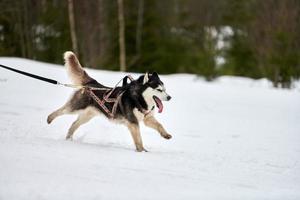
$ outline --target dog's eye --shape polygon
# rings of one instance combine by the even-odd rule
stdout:
[[[161,89],[157,89],[157,91],[162,92],[162,90]]]

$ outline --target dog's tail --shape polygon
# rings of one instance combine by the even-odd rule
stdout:
[[[68,74],[73,84],[80,85],[84,85],[94,80],[85,72],[76,56],[73,52],[69,51],[66,51],[64,54],[65,65],[67,69]]]

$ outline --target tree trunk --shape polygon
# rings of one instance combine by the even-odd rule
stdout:
[[[140,60],[142,52],[142,47],[141,49],[142,43],[142,34],[143,24],[144,18],[143,20],[144,14],[144,0],[139,0],[138,4],[137,19],[136,27],[135,44],[135,55],[130,62],[129,61],[128,67],[130,67],[134,65]]]
[[[139,0],[138,13],[137,20],[136,37],[136,55],[138,59],[141,55],[141,51],[142,37],[143,20],[144,10],[144,0]]]
[[[16,32],[18,35],[18,36],[20,43],[21,53],[21,57],[25,58],[27,54],[26,55],[26,50],[25,33],[25,27],[23,21],[24,16],[23,15],[24,12],[19,12],[22,11],[23,11],[23,2],[15,1],[12,5],[15,9],[14,11],[13,20],[15,20]]]
[[[120,60],[120,71],[126,71],[126,57],[125,40],[125,28],[124,15],[123,0],[118,0],[118,11],[119,29],[119,42]]]
[[[104,6],[107,4],[107,1],[103,0],[99,0],[99,7],[98,12],[100,17],[99,22],[99,41],[98,46],[99,44],[99,52],[97,62],[98,62],[97,64],[103,65],[107,60],[107,49],[109,46],[109,36],[108,38],[109,32],[108,27],[106,23],[107,19],[107,13],[110,11],[107,11],[107,7]]]
[[[76,34],[75,23],[74,8],[74,4],[73,0],[68,0],[68,6],[69,16],[70,28],[72,44],[73,51],[78,55],[77,37]]]
[[[24,16],[23,20],[24,26],[25,44],[26,51],[26,58],[33,59],[33,55],[32,40],[32,33],[29,14],[29,9],[28,2],[27,0],[23,0],[22,3],[23,3],[22,8],[24,12]]]

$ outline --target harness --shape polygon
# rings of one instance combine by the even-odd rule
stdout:
[[[121,80],[114,86],[116,87],[112,88],[98,88],[86,87],[85,90],[88,94],[90,96],[91,96],[94,101],[102,108],[106,115],[110,118],[115,118],[116,111],[121,99],[121,98],[125,91],[120,91],[115,98],[112,98],[110,97],[113,92],[114,92]],[[95,90],[107,90],[108,92],[108,93],[104,95],[102,99],[100,99],[93,91]],[[105,104],[106,103],[113,103],[112,110],[109,110]],[[129,74],[122,79],[124,85],[124,80],[126,80],[126,78],[129,78],[131,82],[133,79]]]

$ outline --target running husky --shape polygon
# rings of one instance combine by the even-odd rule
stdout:
[[[168,139],[172,137],[154,117],[154,109],[156,105],[158,108],[158,112],[162,112],[163,108],[162,101],[168,101],[172,98],[167,94],[163,83],[155,72],[151,74],[146,73],[128,84],[125,78],[121,87],[116,87],[110,97],[111,98],[117,98],[121,92],[122,93],[116,107],[114,117],[109,117],[105,111],[89,94],[85,89],[80,89],[74,92],[69,101],[63,106],[48,116],[47,121],[49,125],[56,117],[66,114],[78,114],[78,118],[73,123],[69,129],[66,139],[71,139],[74,133],[82,124],[86,123],[96,115],[103,114],[114,121],[120,122],[126,125],[131,133],[137,152],[148,151],[144,148],[140,133],[139,122],[143,121],[145,125],[158,131],[163,138]],[[109,90],[94,90],[94,94],[100,99],[102,99],[106,93],[112,89],[101,84],[87,74],[84,70],[73,52],[68,51],[64,53],[65,65],[70,78],[74,84],[78,85],[101,88],[106,88]],[[114,104],[107,102],[105,104],[108,109],[112,110]]]

